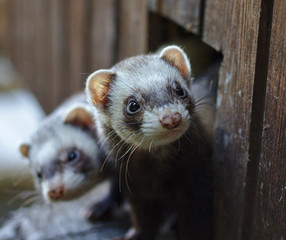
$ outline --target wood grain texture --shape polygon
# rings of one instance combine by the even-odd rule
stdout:
[[[265,98],[267,78],[269,62],[269,54],[271,29],[273,10],[273,4],[274,0],[267,1],[262,1],[261,5],[258,42],[256,58],[255,77],[254,81],[253,94],[252,111],[249,142],[249,160],[247,166],[247,172],[245,180],[245,185],[244,200],[241,239],[251,239],[253,235],[253,231],[255,227],[256,205],[256,200],[258,193],[257,186],[262,145],[263,117],[265,105]]]
[[[205,5],[205,14],[203,30],[203,39],[206,43],[214,48],[218,51],[222,51],[225,47],[224,44],[228,39],[229,34],[232,32],[231,29],[237,29],[238,20],[237,18],[237,14],[233,15],[232,14],[234,10],[234,3],[239,1],[232,1],[210,0],[206,0]]]
[[[67,34],[66,7],[67,1],[63,0],[60,1],[56,0],[49,0],[49,11],[50,15],[49,24],[49,28],[46,30],[49,38],[50,47],[45,50],[49,51],[51,55],[48,64],[47,71],[51,71],[50,76],[48,80],[49,90],[50,88],[49,94],[51,97],[46,101],[50,102],[45,105],[49,106],[48,111],[52,111],[54,107],[70,95],[69,86],[70,82],[68,78],[67,53]]]
[[[131,0],[119,0],[119,13],[118,46],[118,59],[116,60],[121,60],[127,57],[140,54],[145,53],[147,49],[147,15],[148,17],[147,8],[147,0],[129,1]]]
[[[204,0],[191,0],[193,1],[187,0],[148,0],[148,9],[172,20],[186,29],[193,32],[198,34],[200,32],[201,14],[201,5]]]
[[[35,29],[33,24],[36,20],[35,11],[33,11],[33,2],[35,1],[31,0],[33,1],[22,1],[22,9],[21,9],[23,16],[22,22],[23,26],[21,27],[22,33],[21,32],[22,44],[22,60],[21,60],[23,65],[21,71],[23,72],[23,76],[25,76],[24,81],[25,79],[26,86],[30,86],[31,89],[34,89],[34,82],[36,69],[34,67],[35,59],[34,61],[35,48],[34,50]]]
[[[67,76],[69,81],[68,87],[71,94],[84,88],[85,80],[88,74],[89,69],[88,62],[88,48],[89,40],[88,42],[89,30],[90,25],[91,27],[90,19],[91,11],[88,11],[91,5],[89,1],[74,0],[69,2],[67,9],[67,20],[68,24],[67,33],[67,49],[68,67],[69,71]]]
[[[114,64],[115,56],[116,27],[116,9],[115,0],[104,0],[106,1],[98,0],[93,0],[91,7],[92,11],[91,16],[91,23],[89,31],[90,42],[88,44],[88,50],[90,54],[90,66],[92,72],[101,68],[110,68]]]
[[[34,93],[46,112],[50,112],[52,110],[51,99],[53,95],[49,93],[51,93],[51,54],[52,56],[51,47],[51,34],[49,34],[50,24],[50,5],[48,0],[41,0],[39,1],[35,0],[33,5],[35,13],[35,18],[32,26],[35,28],[34,51],[34,65],[35,75],[33,80],[33,84],[35,88]],[[17,59],[18,63],[22,61],[21,59]]]
[[[286,103],[286,17],[286,2],[283,0],[275,0],[274,2],[269,57],[269,64],[266,89],[265,102],[265,107],[263,123],[261,157],[259,168],[257,191],[257,197],[255,223],[253,234],[251,239],[259,239],[266,240],[270,239],[277,240],[286,240],[286,163],[285,159],[286,153],[286,111],[285,107]]]
[[[223,52],[223,61],[220,73],[219,86],[217,100],[217,112],[216,125],[214,163],[216,179],[215,186],[215,212],[216,216],[215,223],[215,239],[219,240],[224,239],[240,239],[241,232],[242,212],[244,196],[245,179],[248,159],[249,139],[251,119],[253,90],[257,49],[260,6],[260,0],[248,1],[226,1],[206,0],[206,7],[204,31],[203,39],[210,45]]]

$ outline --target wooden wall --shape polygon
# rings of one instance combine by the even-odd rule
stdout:
[[[8,21],[7,33],[4,39],[7,52],[13,60],[31,88],[49,112],[61,98],[83,86],[86,74],[97,68],[108,67],[119,59],[147,51],[148,45],[148,23],[158,27],[158,33],[162,25],[156,21],[156,14],[163,16],[199,36],[207,44],[223,54],[218,91],[214,164],[216,177],[215,184],[216,195],[215,202],[215,240],[244,240],[248,239],[275,240],[286,240],[286,107],[286,0],[280,0],[145,0],[109,0],[105,1],[95,0],[7,0],[6,4]],[[148,16],[148,10],[154,14]],[[169,27],[172,32],[172,23]]]
[[[51,111],[65,98],[75,92],[83,89],[85,81],[88,75],[97,69],[110,67],[119,59],[145,52],[147,47],[146,42],[147,21],[146,0],[135,1],[95,0],[4,0],[4,9],[6,24],[2,40],[3,52],[12,60],[18,70],[22,75],[27,87],[31,89],[47,112]]]

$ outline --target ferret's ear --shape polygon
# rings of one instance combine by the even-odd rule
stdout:
[[[189,60],[187,56],[183,50],[179,47],[175,45],[174,45],[166,47],[162,50],[160,56],[161,58],[175,67],[179,70],[181,74],[184,78],[185,79],[189,81],[190,80],[191,72],[191,68]]]
[[[23,157],[28,158],[29,158],[29,154],[30,146],[29,144],[21,144],[20,147],[20,151]]]
[[[75,126],[81,127],[84,129],[88,129],[92,128],[93,124],[93,118],[92,113],[83,107],[81,106],[77,106],[69,111],[66,116],[64,122],[64,123],[69,124]]]
[[[110,88],[110,84],[113,80],[116,75],[115,73],[109,70],[98,70],[89,76],[87,80],[86,87],[86,92],[88,96],[96,107],[104,108],[106,107],[108,102],[108,98],[107,96],[109,92]]]

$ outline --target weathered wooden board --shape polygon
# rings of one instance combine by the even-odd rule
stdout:
[[[69,86],[68,88],[70,82],[68,78],[67,39],[67,14],[65,5],[66,3],[65,1],[51,0],[48,3],[48,12],[46,8],[46,10],[50,16],[48,20],[48,28],[44,31],[48,39],[48,44],[46,49],[45,47],[46,54],[49,55],[50,53],[50,58],[45,61],[47,61],[46,72],[51,71],[51,72],[46,84],[47,88],[43,90],[48,92],[50,97],[45,100],[45,106],[48,106],[48,111],[52,111],[54,106],[63,101],[69,94]]]
[[[147,49],[147,15],[148,17],[147,8],[147,0],[129,1],[131,0],[120,0],[119,3],[119,12],[118,41],[118,59],[116,60],[121,60],[127,57],[140,54],[145,53]]]
[[[87,46],[87,42],[89,29],[88,28],[90,25],[87,13],[91,1],[72,0],[67,7],[67,21],[69,24],[67,31],[67,54],[69,72],[67,78],[69,82],[67,86],[70,92],[74,92],[79,90],[79,89],[83,88],[83,79],[85,79],[87,75],[83,74],[88,70],[87,62],[88,63],[87,53],[85,50]]]
[[[31,22],[31,27],[35,28],[34,49],[34,69],[35,73],[33,81],[35,85],[36,95],[40,103],[44,106],[46,111],[49,112],[52,110],[51,99],[55,96],[51,93],[53,89],[52,89],[51,85],[52,73],[54,74],[52,70],[52,57],[53,53],[52,46],[50,26],[51,22],[50,21],[51,13],[50,8],[51,6],[49,1],[45,0],[35,1],[34,2],[35,17],[34,22]],[[27,77],[23,75],[24,79]],[[18,59],[17,61],[22,62]]]
[[[89,51],[91,55],[90,65],[90,69],[93,71],[102,68],[107,68],[111,67],[114,63],[115,57],[115,46],[117,28],[116,23],[116,0],[104,0],[106,1],[98,0],[93,0],[91,8],[91,24],[90,29],[88,29],[90,36],[90,42],[87,43],[87,51]]]
[[[285,107],[286,103],[286,17],[286,4],[285,0],[274,0],[273,11],[269,57],[269,64],[266,88],[265,101],[265,107],[262,134],[262,143],[258,176],[257,193],[256,212],[253,233],[251,239],[259,239],[264,240],[273,239],[286,240],[286,147],[286,111]]]
[[[199,34],[200,32],[200,24],[202,24],[204,10],[203,12],[203,7],[204,0],[191,0],[193,1],[187,0],[148,0],[148,9],[172,20],[186,29],[194,33]]]
[[[69,83],[67,86],[70,92],[74,92],[84,88],[86,77],[92,72],[101,68],[109,68],[114,63],[115,59],[116,15],[115,0],[109,0],[105,1],[95,0],[89,1],[73,0],[75,1],[70,1],[67,7],[68,17],[66,26],[68,34],[67,38],[68,62],[69,75],[68,78]]]
[[[223,61],[220,74],[219,85],[217,100],[217,112],[215,142],[214,165],[216,177],[215,190],[215,211],[216,217],[215,222],[215,239],[219,240],[224,239],[240,240],[244,195],[245,179],[249,154],[249,141],[251,118],[252,106],[253,88],[255,76],[258,35],[260,6],[261,0],[245,1],[235,1],[206,0],[206,6],[203,33],[203,40],[218,50],[222,50],[223,56]]]
[[[114,64],[116,55],[115,47],[117,27],[116,20],[117,13],[116,0],[109,0],[105,1],[97,0],[82,1],[76,0],[23,0],[19,1],[13,0],[6,0],[5,5],[7,26],[4,37],[3,44],[16,67],[29,87],[36,96],[41,104],[47,112],[51,111],[65,98],[75,92],[83,89],[87,75],[98,68],[107,68]]]

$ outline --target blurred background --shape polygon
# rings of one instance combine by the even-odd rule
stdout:
[[[83,90],[87,76],[94,71],[101,68],[108,68],[118,61],[127,57],[139,54],[152,52],[165,44],[177,44],[184,48],[190,57],[193,71],[193,76],[197,76],[219,56],[215,51],[201,42],[198,36],[191,34],[189,30],[199,33],[198,25],[184,22],[180,26],[158,14],[153,3],[157,1],[137,0],[40,0],[0,0],[0,135],[0,224],[5,220],[9,211],[22,205],[24,201],[15,197],[23,191],[34,188],[25,161],[21,157],[18,150],[21,143],[29,140],[29,136],[37,127],[41,120],[66,98],[76,92]],[[174,7],[172,11],[177,12]]]

